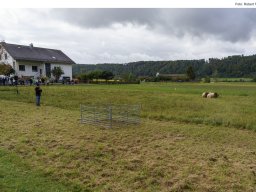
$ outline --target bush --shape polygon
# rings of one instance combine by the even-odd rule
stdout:
[[[87,74],[80,74],[77,78],[78,80],[85,83],[86,82],[88,82],[89,78]]]
[[[11,65],[5,64],[0,63],[0,75],[10,76],[8,75],[13,74],[15,73],[15,71],[12,67]]]
[[[211,82],[210,77],[205,77],[204,79],[203,77],[203,82],[206,83],[210,83]]]

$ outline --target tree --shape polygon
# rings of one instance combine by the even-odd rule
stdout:
[[[79,80],[83,82],[88,82],[89,79],[88,74],[84,73],[82,75],[81,73],[78,77]]]
[[[11,65],[4,64],[0,64],[0,75],[10,76],[8,75],[13,74],[15,73],[15,71],[12,67]]]
[[[90,80],[97,79],[97,80],[101,78],[100,77],[102,73],[102,71],[98,70],[94,70],[96,71],[90,71],[92,72],[88,73],[88,77]]]
[[[219,77],[240,77],[238,78],[247,77],[253,77],[256,72],[256,55],[249,56],[231,56],[220,59],[216,58],[209,58],[207,61],[203,59],[197,60],[187,60],[165,61],[146,61],[134,62],[123,64],[111,64],[83,65],[73,65],[73,73],[76,75],[90,71],[98,70],[105,71],[110,71],[114,74],[118,76],[122,76],[122,74],[127,74],[132,73],[136,77],[143,76],[154,77],[157,71],[161,74],[185,74],[189,66],[191,66],[196,75],[197,79],[208,76],[213,77],[215,74]],[[218,74],[215,73],[217,69]]]
[[[100,78],[107,80],[113,79],[114,78],[114,74],[112,72],[108,71],[102,71],[101,76],[100,74]]]
[[[124,79],[124,81],[129,82],[136,81],[136,77],[131,73],[126,73],[122,75],[122,79]]]
[[[218,80],[217,78],[218,76],[218,71],[219,70],[215,69],[212,75],[212,77],[213,77],[215,82],[219,81]]]
[[[187,76],[188,76],[189,80],[193,80],[197,77],[196,76],[192,67],[193,66],[189,66],[186,72]]]
[[[64,72],[60,66],[56,66],[58,67],[53,67],[55,68],[51,70],[52,75],[55,77],[56,82],[60,79],[61,75],[65,73]]]
[[[206,76],[208,77],[203,78],[203,82],[206,83],[210,83],[211,81],[210,77]]]

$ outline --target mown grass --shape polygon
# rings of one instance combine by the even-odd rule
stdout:
[[[41,192],[49,191],[60,192],[67,192],[73,190],[56,181],[53,181],[45,176],[43,172],[37,171],[32,171],[29,165],[23,162],[23,160],[18,156],[9,152],[4,151],[0,149],[0,191],[3,192],[36,192],[34,191]]]
[[[86,104],[132,104],[137,103],[142,104],[142,117],[147,118],[161,120],[172,120],[190,123],[213,125],[251,129],[256,131],[256,110],[255,106],[256,102],[256,83],[214,83],[210,84],[198,83],[147,83],[138,85],[89,85],[67,86],[55,86],[43,87],[43,92],[42,101],[43,105],[59,107],[65,109],[78,110],[81,103]],[[19,95],[16,94],[16,88],[12,87],[0,88],[0,99],[11,100],[34,103],[34,87],[19,87]],[[205,91],[211,91],[220,93],[220,98],[211,100],[201,98],[201,94]]]
[[[71,191],[198,191],[256,191],[256,132],[239,128],[255,129],[255,108],[256,84],[250,83],[218,83],[214,84],[182,83],[150,83],[139,85],[99,85],[55,86],[43,87],[42,105],[39,109],[34,103],[34,87],[19,87],[19,95],[15,93],[15,88],[5,87],[0,87],[0,150],[15,155],[7,158],[21,158],[24,164],[0,159],[3,175],[0,174],[0,191],[10,187],[10,191],[15,191],[15,181],[11,184],[1,180],[1,178],[8,178],[23,184],[22,191],[29,191],[36,181],[26,175],[31,175],[40,178],[44,187],[44,179],[55,185]],[[142,103],[142,126],[135,126],[110,129],[102,129],[97,127],[80,124],[79,104],[102,104],[111,103],[115,104]],[[201,98],[202,91],[215,91],[220,93],[220,98],[211,100]],[[15,175],[25,175],[25,182],[18,176],[18,180]],[[19,166],[18,170],[8,168],[11,166]],[[56,191],[55,188],[48,188],[44,191]],[[8,169],[10,174],[6,173]]]
[[[31,104],[21,102],[1,100],[0,105],[0,117],[1,121],[0,128],[0,148],[16,154],[29,164],[32,170],[42,172],[47,177],[71,187],[71,191],[202,191],[256,191],[256,166],[255,162],[256,154],[256,136],[255,132],[230,128],[191,124],[169,121],[159,121],[144,119],[142,126],[116,129],[101,129],[96,127],[79,124],[79,110],[71,110],[48,106],[37,107]],[[0,186],[3,185],[0,179]],[[55,191],[50,189],[48,191]]]

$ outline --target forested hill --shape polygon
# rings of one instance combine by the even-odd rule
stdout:
[[[256,55],[247,56],[240,55],[236,56],[230,56],[222,59],[210,58],[208,62],[203,59],[199,60],[187,60],[165,61],[145,61],[133,62],[125,64],[98,64],[94,65],[90,64],[81,64],[73,65],[73,75],[77,75],[83,73],[85,73],[96,70],[103,70],[110,71],[116,75],[120,75],[124,74],[131,73],[136,76],[155,76],[157,72],[164,74],[184,74],[189,66],[192,66],[198,78],[199,77],[211,76],[220,77],[256,77]]]

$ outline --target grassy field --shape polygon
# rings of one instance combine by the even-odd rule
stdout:
[[[18,96],[14,87],[0,87],[0,191],[252,191],[256,191],[256,107],[256,83],[215,83],[209,84],[187,83],[147,83],[138,85],[93,85],[55,86],[43,87],[42,106],[38,109],[34,103],[33,87],[20,87]],[[79,107],[80,103],[89,104],[104,104],[108,103],[119,104],[127,103],[132,104],[138,103],[142,104],[142,125],[116,129],[105,129],[79,124]],[[205,91],[215,91],[221,94],[219,99],[201,99],[201,93]],[[35,190],[36,183],[41,183],[41,187]],[[34,180],[28,175],[34,175]]]
[[[147,83],[138,85],[89,85],[67,86],[55,86],[43,87],[43,91],[42,104],[70,110],[79,110],[80,103],[87,104],[107,104],[111,103],[118,104],[142,104],[142,117],[158,120],[172,120],[180,122],[213,125],[220,125],[224,126],[251,129],[256,130],[256,83],[213,83],[209,84],[187,83]],[[34,87],[19,87],[19,95],[16,94],[16,88],[12,87],[0,88],[0,99],[30,103],[34,103]],[[201,98],[201,94],[206,91],[218,92],[221,98],[210,100]]]
[[[24,163],[22,159],[16,155],[6,151],[0,150],[0,190],[1,192],[24,191],[37,191],[44,192],[49,191],[62,192],[66,192],[71,191],[74,189],[66,187],[65,185],[55,181],[46,178],[43,172],[37,171],[32,171],[30,167],[30,166],[25,163]]]
[[[210,80],[214,81],[225,82],[252,82],[253,79],[251,78],[213,78]]]

